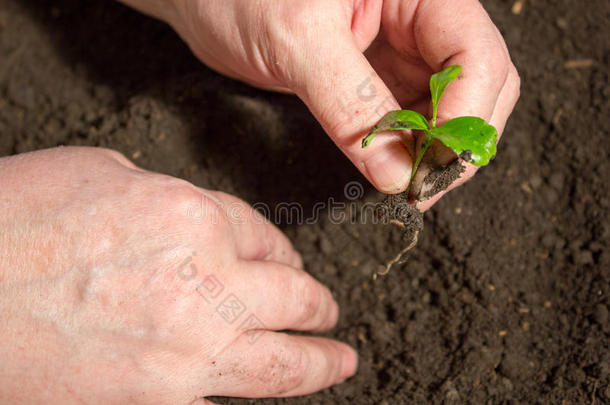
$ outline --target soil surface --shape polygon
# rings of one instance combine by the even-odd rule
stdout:
[[[299,202],[309,217],[318,202],[328,202],[316,221],[300,221],[272,215],[303,254],[307,270],[332,289],[342,309],[339,325],[327,335],[352,343],[360,353],[359,373],[344,384],[304,398],[259,401],[263,403],[315,404],[490,403],[610,403],[610,235],[608,182],[610,178],[610,87],[609,83],[610,3],[606,0],[526,0],[519,15],[511,12],[513,1],[489,0],[482,1],[505,36],[522,77],[522,97],[500,143],[497,158],[472,181],[447,195],[425,217],[425,228],[406,262],[394,266],[388,276],[373,278],[379,266],[405,246],[398,229],[359,224],[359,208],[381,199],[330,141],[301,102],[294,97],[263,92],[218,75],[198,62],[170,28],[108,0],[1,0],[0,5],[0,156],[60,145],[95,145],[117,149],[145,168],[184,178],[200,186],[236,194],[251,203],[264,203],[273,209],[283,202]],[[331,215],[337,204],[346,217],[339,221]],[[217,398],[220,403],[243,404],[251,401]]]

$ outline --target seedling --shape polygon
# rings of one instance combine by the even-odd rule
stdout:
[[[431,120],[427,120],[424,116],[414,111],[408,110],[398,110],[387,113],[362,141],[362,148],[368,147],[375,136],[381,132],[399,130],[418,130],[423,131],[425,136],[421,148],[417,154],[406,193],[408,194],[414,177],[428,148],[435,139],[439,141],[454,151],[460,158],[477,166],[486,166],[496,153],[497,130],[480,118],[467,116],[455,118],[437,127],[437,119],[438,105],[447,86],[456,79],[461,71],[461,66],[453,65],[431,76],[430,87],[433,111]]]

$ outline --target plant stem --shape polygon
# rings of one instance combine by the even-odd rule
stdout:
[[[424,155],[431,144],[433,139],[431,135],[426,132],[426,136],[422,146],[419,152],[412,170],[410,181],[406,191],[408,197],[410,190],[414,178],[420,165]]]

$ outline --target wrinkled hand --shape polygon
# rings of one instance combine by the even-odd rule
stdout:
[[[200,189],[184,181],[139,169],[117,152],[88,148],[59,148],[0,159],[0,372],[0,403],[188,403],[204,396],[217,395],[252,397],[304,395],[341,381],[355,372],[356,356],[347,345],[323,338],[292,336],[274,331],[287,329],[317,331],[333,327],[339,310],[329,291],[302,270],[302,261],[285,236],[242,201],[229,195]]]
[[[168,21],[204,63],[222,73],[260,87],[293,91],[305,102],[335,142],[361,171],[380,191],[395,193],[406,189],[410,176],[412,160],[399,134],[381,136],[366,150],[361,149],[360,142],[363,136],[386,112],[397,109],[415,109],[427,115],[430,105],[428,81],[431,74],[449,65],[458,64],[464,68],[460,80],[449,87],[439,109],[439,121],[465,115],[479,116],[490,122],[501,133],[519,95],[519,79],[501,35],[477,0],[264,0],[122,0]],[[471,165],[454,186],[473,175],[476,168]],[[420,207],[426,209],[441,196],[437,196]],[[438,160],[455,159],[452,154]]]

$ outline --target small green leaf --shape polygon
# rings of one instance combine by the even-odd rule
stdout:
[[[437,139],[450,148],[461,158],[477,166],[483,166],[488,164],[491,158],[495,157],[496,151],[497,132],[494,127],[486,123],[483,119],[476,117],[460,117],[449,121],[441,126],[433,128],[430,132],[433,138]]]
[[[397,110],[387,113],[362,141],[362,148],[368,147],[374,137],[379,133],[385,131],[410,129],[429,131],[429,126],[425,117],[415,111],[407,110]]]
[[[461,65],[454,65],[448,67],[440,72],[432,75],[430,79],[430,85],[431,97],[433,109],[432,126],[436,126],[436,122],[438,107],[443,94],[448,84],[456,79],[461,71]]]

